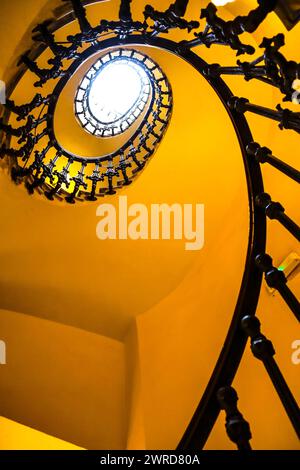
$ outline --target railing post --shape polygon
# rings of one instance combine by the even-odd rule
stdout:
[[[249,156],[254,157],[257,162],[261,164],[267,163],[269,164],[289,177],[299,183],[300,183],[300,171],[297,170],[274,156],[269,148],[265,147],[261,147],[258,143],[252,141],[247,147],[247,152]]]
[[[279,202],[275,202],[271,199],[270,195],[266,193],[262,193],[256,197],[256,205],[262,209],[263,209],[267,217],[272,220],[276,220],[280,222],[299,242],[300,240],[300,227],[289,217],[285,214],[285,210],[283,206]]]
[[[217,394],[217,398],[220,405],[221,409],[225,410],[226,416],[226,428],[227,434],[231,441],[235,443],[239,450],[251,450],[250,440],[252,437],[249,424],[244,418],[238,409],[237,405],[238,399],[238,395],[234,388],[230,387],[223,387],[218,390]]]
[[[248,315],[243,318],[241,322],[241,327],[250,338],[251,340],[251,349],[254,357],[262,361],[278,395],[293,426],[299,438],[300,438],[300,410],[295,399],[290,390],[274,358],[275,352],[272,342],[265,337],[261,332],[259,319],[257,317]]]
[[[295,296],[287,286],[287,279],[284,273],[273,266],[273,260],[268,254],[262,254],[257,256],[255,260],[257,265],[265,274],[265,278],[267,285],[271,288],[275,288],[280,294],[294,314],[296,318],[300,321],[300,304]]]

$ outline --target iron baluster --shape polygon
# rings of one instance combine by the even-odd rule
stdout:
[[[55,57],[48,60],[48,64],[56,66],[60,65],[61,61],[65,59],[69,60],[71,59],[78,58],[79,56],[76,45],[72,44],[67,47],[57,43],[55,40],[54,34],[49,30],[49,26],[53,23],[49,20],[37,25],[33,30],[34,35],[33,38],[36,41],[44,43],[53,53]]]
[[[34,83],[34,87],[41,87],[48,81],[52,79],[56,79],[62,76],[64,72],[61,67],[62,67],[62,60],[58,59],[55,64],[49,69],[42,69],[38,66],[37,62],[28,57],[29,56],[25,54],[21,56],[21,57],[18,63],[19,66],[22,63],[26,65],[28,69],[34,73],[40,80]]]
[[[283,206],[278,202],[273,202],[269,194],[264,193],[256,196],[256,202],[257,206],[263,209],[267,217],[272,220],[276,220],[280,222],[299,242],[300,240],[300,227],[289,217],[285,214],[285,210]]]
[[[114,168],[114,165],[112,161],[109,161],[107,167],[106,171],[103,175],[107,178],[108,182],[108,189],[106,193],[110,195],[116,194],[116,192],[114,188],[113,181],[114,178],[119,176],[119,175],[118,171]]]
[[[238,409],[237,404],[238,400],[238,396],[234,388],[230,387],[223,387],[218,390],[217,394],[217,398],[221,408],[225,411],[226,415],[226,428],[227,434],[231,441],[234,442],[239,450],[251,450],[250,440],[252,437],[249,424],[244,418]]]
[[[55,171],[53,175],[58,177],[57,178],[57,182],[55,186],[50,190],[46,192],[45,191],[45,196],[50,200],[54,200],[55,195],[57,195],[61,189],[63,183],[68,189],[70,185],[69,169],[74,160],[70,159],[69,158],[67,165],[61,170],[63,171]]]
[[[273,260],[269,255],[265,254],[261,254],[256,257],[256,263],[260,270],[265,273],[265,279],[268,286],[277,290],[280,294],[291,310],[294,314],[298,321],[300,321],[300,303],[292,292],[287,285],[287,279],[283,271],[279,270],[273,266]]]
[[[156,11],[151,5],[146,5],[144,12],[144,16],[146,21],[150,18],[155,24],[151,27],[151,36],[155,36],[161,33],[168,33],[172,29],[187,29],[188,33],[200,26],[198,21],[188,21],[181,17],[185,14],[187,2],[176,2],[173,4],[171,4],[169,8],[164,12]]]
[[[300,438],[300,410],[295,399],[290,390],[274,358],[275,352],[272,342],[265,337],[261,332],[261,325],[259,319],[254,316],[245,316],[241,322],[241,327],[250,338],[251,340],[251,349],[254,357],[262,361],[270,378],[277,393],[294,428],[298,437]]]
[[[288,109],[284,109],[278,104],[275,110],[250,103],[248,99],[244,98],[232,97],[228,102],[229,107],[239,113],[251,112],[259,115],[273,120],[279,122],[279,126],[280,130],[287,129],[293,130],[300,134],[300,112],[293,112]]]
[[[261,147],[257,142],[253,142],[247,145],[247,151],[248,155],[253,156],[257,162],[262,164],[267,163],[271,165],[292,179],[299,183],[300,183],[300,172],[271,154],[273,153],[268,147]]]
[[[100,182],[104,181],[104,177],[100,172],[100,163],[97,163],[91,176],[87,176],[87,179],[91,181],[92,181],[92,188],[90,193],[86,198],[87,200],[92,201],[96,201],[97,199],[96,195],[97,185]]]
[[[130,185],[132,182],[129,178],[127,174],[127,169],[130,168],[131,168],[132,164],[131,163],[127,161],[123,153],[121,153],[119,163],[116,169],[117,171],[121,171],[122,174],[124,179],[124,185]]]
[[[81,187],[82,187],[86,190],[88,186],[86,182],[84,180],[85,176],[84,172],[87,165],[87,162],[82,162],[81,168],[76,176],[71,178],[70,181],[74,181],[74,189],[72,193],[64,199],[69,203],[72,204],[76,203],[75,202],[75,198],[80,188]]]
[[[35,109],[39,107],[43,104],[47,104],[49,100],[50,96],[44,97],[43,98],[41,94],[36,94],[32,101],[30,103],[18,106],[19,105],[16,105],[14,101],[10,100],[6,100],[5,107],[11,112],[12,112],[18,116],[17,120],[19,121],[27,117],[28,114]]]

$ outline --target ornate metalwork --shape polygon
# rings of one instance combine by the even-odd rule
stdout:
[[[172,112],[172,96],[169,82],[159,67],[153,60],[133,49],[119,49],[111,56],[111,60],[121,58],[127,59],[141,65],[149,78],[149,90],[147,90],[147,101],[138,104],[138,114],[142,116],[138,128],[125,144],[117,152],[91,159],[72,155],[60,147],[55,135],[53,122],[55,105],[65,84],[59,81],[52,95],[45,98],[37,94],[29,105],[17,106],[12,101],[8,101],[8,109],[18,115],[18,119],[27,119],[26,123],[18,129],[0,120],[0,127],[10,138],[18,137],[18,143],[26,142],[22,147],[16,148],[3,144],[1,150],[1,156],[15,157],[11,175],[14,181],[19,184],[23,181],[29,193],[32,194],[36,191],[43,193],[51,200],[55,198],[64,199],[69,203],[85,199],[90,200],[109,194],[115,194],[116,190],[124,185],[128,185],[153,154],[167,128]],[[93,167],[92,176],[81,171],[73,176],[73,162],[80,162],[85,166]],[[38,152],[34,152],[34,147],[43,137],[48,139],[43,150]],[[88,107],[82,105],[81,111],[88,125]],[[53,146],[60,158],[53,159],[50,150]],[[130,127],[133,120],[128,115],[125,129]],[[95,123],[91,133],[95,135],[98,122],[94,119]],[[37,129],[45,123],[48,125],[38,134]],[[83,56],[78,57],[74,55],[74,59],[81,63]],[[69,80],[69,73],[62,75],[63,80]],[[43,105],[37,117],[35,118],[36,110]],[[18,168],[20,160],[26,164]],[[101,164],[102,172],[98,174]],[[135,113],[134,120],[139,116]],[[88,87],[82,90],[84,94]],[[100,59],[105,64],[105,59]],[[101,136],[106,136],[102,131]],[[115,131],[110,134],[115,136]],[[63,169],[59,168],[64,163]]]
[[[259,47],[264,49],[264,53],[254,60],[250,62],[237,60],[237,66],[226,67],[215,64],[210,65],[206,73],[210,76],[231,75],[243,75],[246,81],[256,79],[278,88],[284,96],[283,101],[292,101],[295,93],[300,85],[300,64],[294,61],[287,60],[279,50],[285,43],[284,35],[280,33],[271,39],[265,38]]]
[[[49,20],[37,25],[33,30],[33,40],[43,43],[53,52],[54,58],[49,59],[48,62],[49,64],[59,68],[63,60],[68,59],[73,59],[79,57],[76,45],[72,44],[70,46],[66,46],[56,43],[54,34],[49,30],[49,26],[53,23]]]
[[[151,5],[146,5],[144,13],[145,21],[150,19],[155,23],[151,27],[151,31],[150,35],[153,36],[157,35],[161,33],[168,33],[172,29],[177,29],[186,30],[190,33],[193,29],[197,29],[200,25],[198,21],[188,21],[182,18],[185,14],[188,3],[188,0],[180,1],[182,0],[178,0],[173,4],[171,4],[169,8],[164,12],[156,11]]]
[[[255,50],[252,46],[243,44],[238,36],[245,32],[252,33],[259,27],[269,13],[274,10],[277,0],[271,0],[269,1],[260,1],[258,6],[255,10],[251,10],[247,16],[239,16],[230,21],[225,21],[217,15],[217,8],[213,3],[209,3],[207,7],[201,10],[201,14],[200,19],[205,19],[206,23],[205,27],[202,31],[194,33],[195,38],[191,40],[185,40],[181,42],[181,47],[190,48],[200,45],[205,45],[207,48],[214,44],[228,46],[237,52],[237,56],[245,53],[250,54],[254,54]]]
[[[31,59],[28,55],[24,54],[21,57],[18,63],[19,66],[22,63],[40,79],[34,83],[34,87],[41,87],[50,80],[55,79],[61,77],[64,73],[62,69],[62,59],[58,56],[53,66],[49,69],[41,69],[35,61]]]
[[[8,99],[5,104],[5,106],[7,110],[14,113],[18,116],[17,120],[21,120],[26,118],[27,115],[35,109],[41,106],[41,105],[45,105],[49,102],[50,96],[46,96],[45,98],[40,94],[36,94],[32,101],[28,104],[20,105],[19,106],[14,103],[14,101]]]
[[[144,31],[147,27],[146,23],[142,23],[139,21],[134,21],[132,17],[131,6],[132,0],[121,0],[120,4],[119,15],[119,21],[112,21],[102,20],[100,24],[104,31],[112,31],[117,34],[120,39],[124,39],[134,32]]]
[[[235,69],[237,73],[243,74],[246,80],[250,80],[256,78],[274,86],[280,89],[281,92],[284,96],[283,101],[292,101],[293,95],[295,91],[295,84],[300,75],[300,64],[294,61],[287,60],[279,50],[284,46],[285,42],[284,35],[280,33],[272,38],[271,39],[265,38],[259,47],[264,49],[264,53],[254,61],[251,63],[238,61],[238,67]],[[263,65],[259,66],[257,65],[263,62]],[[221,69],[219,73],[223,73]]]

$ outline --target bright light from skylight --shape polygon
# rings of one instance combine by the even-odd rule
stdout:
[[[136,121],[146,108],[150,101],[152,94],[152,83],[147,66],[148,58],[132,50],[121,49],[108,53],[99,59],[87,72],[83,78],[77,90],[75,100],[75,113],[78,120],[85,130],[96,137],[110,137],[123,133]]]
[[[229,3],[231,3],[235,1],[236,0],[212,0],[212,4],[213,3],[217,6],[223,6]]]
[[[96,77],[91,87],[88,100],[90,110],[94,117],[101,122],[108,124],[114,122],[127,114],[134,106],[141,96],[143,85],[143,78],[147,80],[146,74],[142,68],[133,63],[131,63],[125,59],[109,62],[104,68]]]

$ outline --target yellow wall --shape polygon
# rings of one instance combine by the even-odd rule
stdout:
[[[71,444],[35,430],[25,426],[2,417],[0,417],[0,424],[1,428],[0,437],[0,450],[13,450],[17,449],[22,450],[80,450],[80,448]]]
[[[1,310],[0,321],[1,338],[5,341],[7,348],[6,364],[0,367],[0,390],[2,415],[33,428],[85,448],[103,449],[110,448],[124,448],[126,440],[125,373],[124,348],[123,344],[115,340],[81,330],[27,315]],[[22,447],[22,441],[18,444]]]

